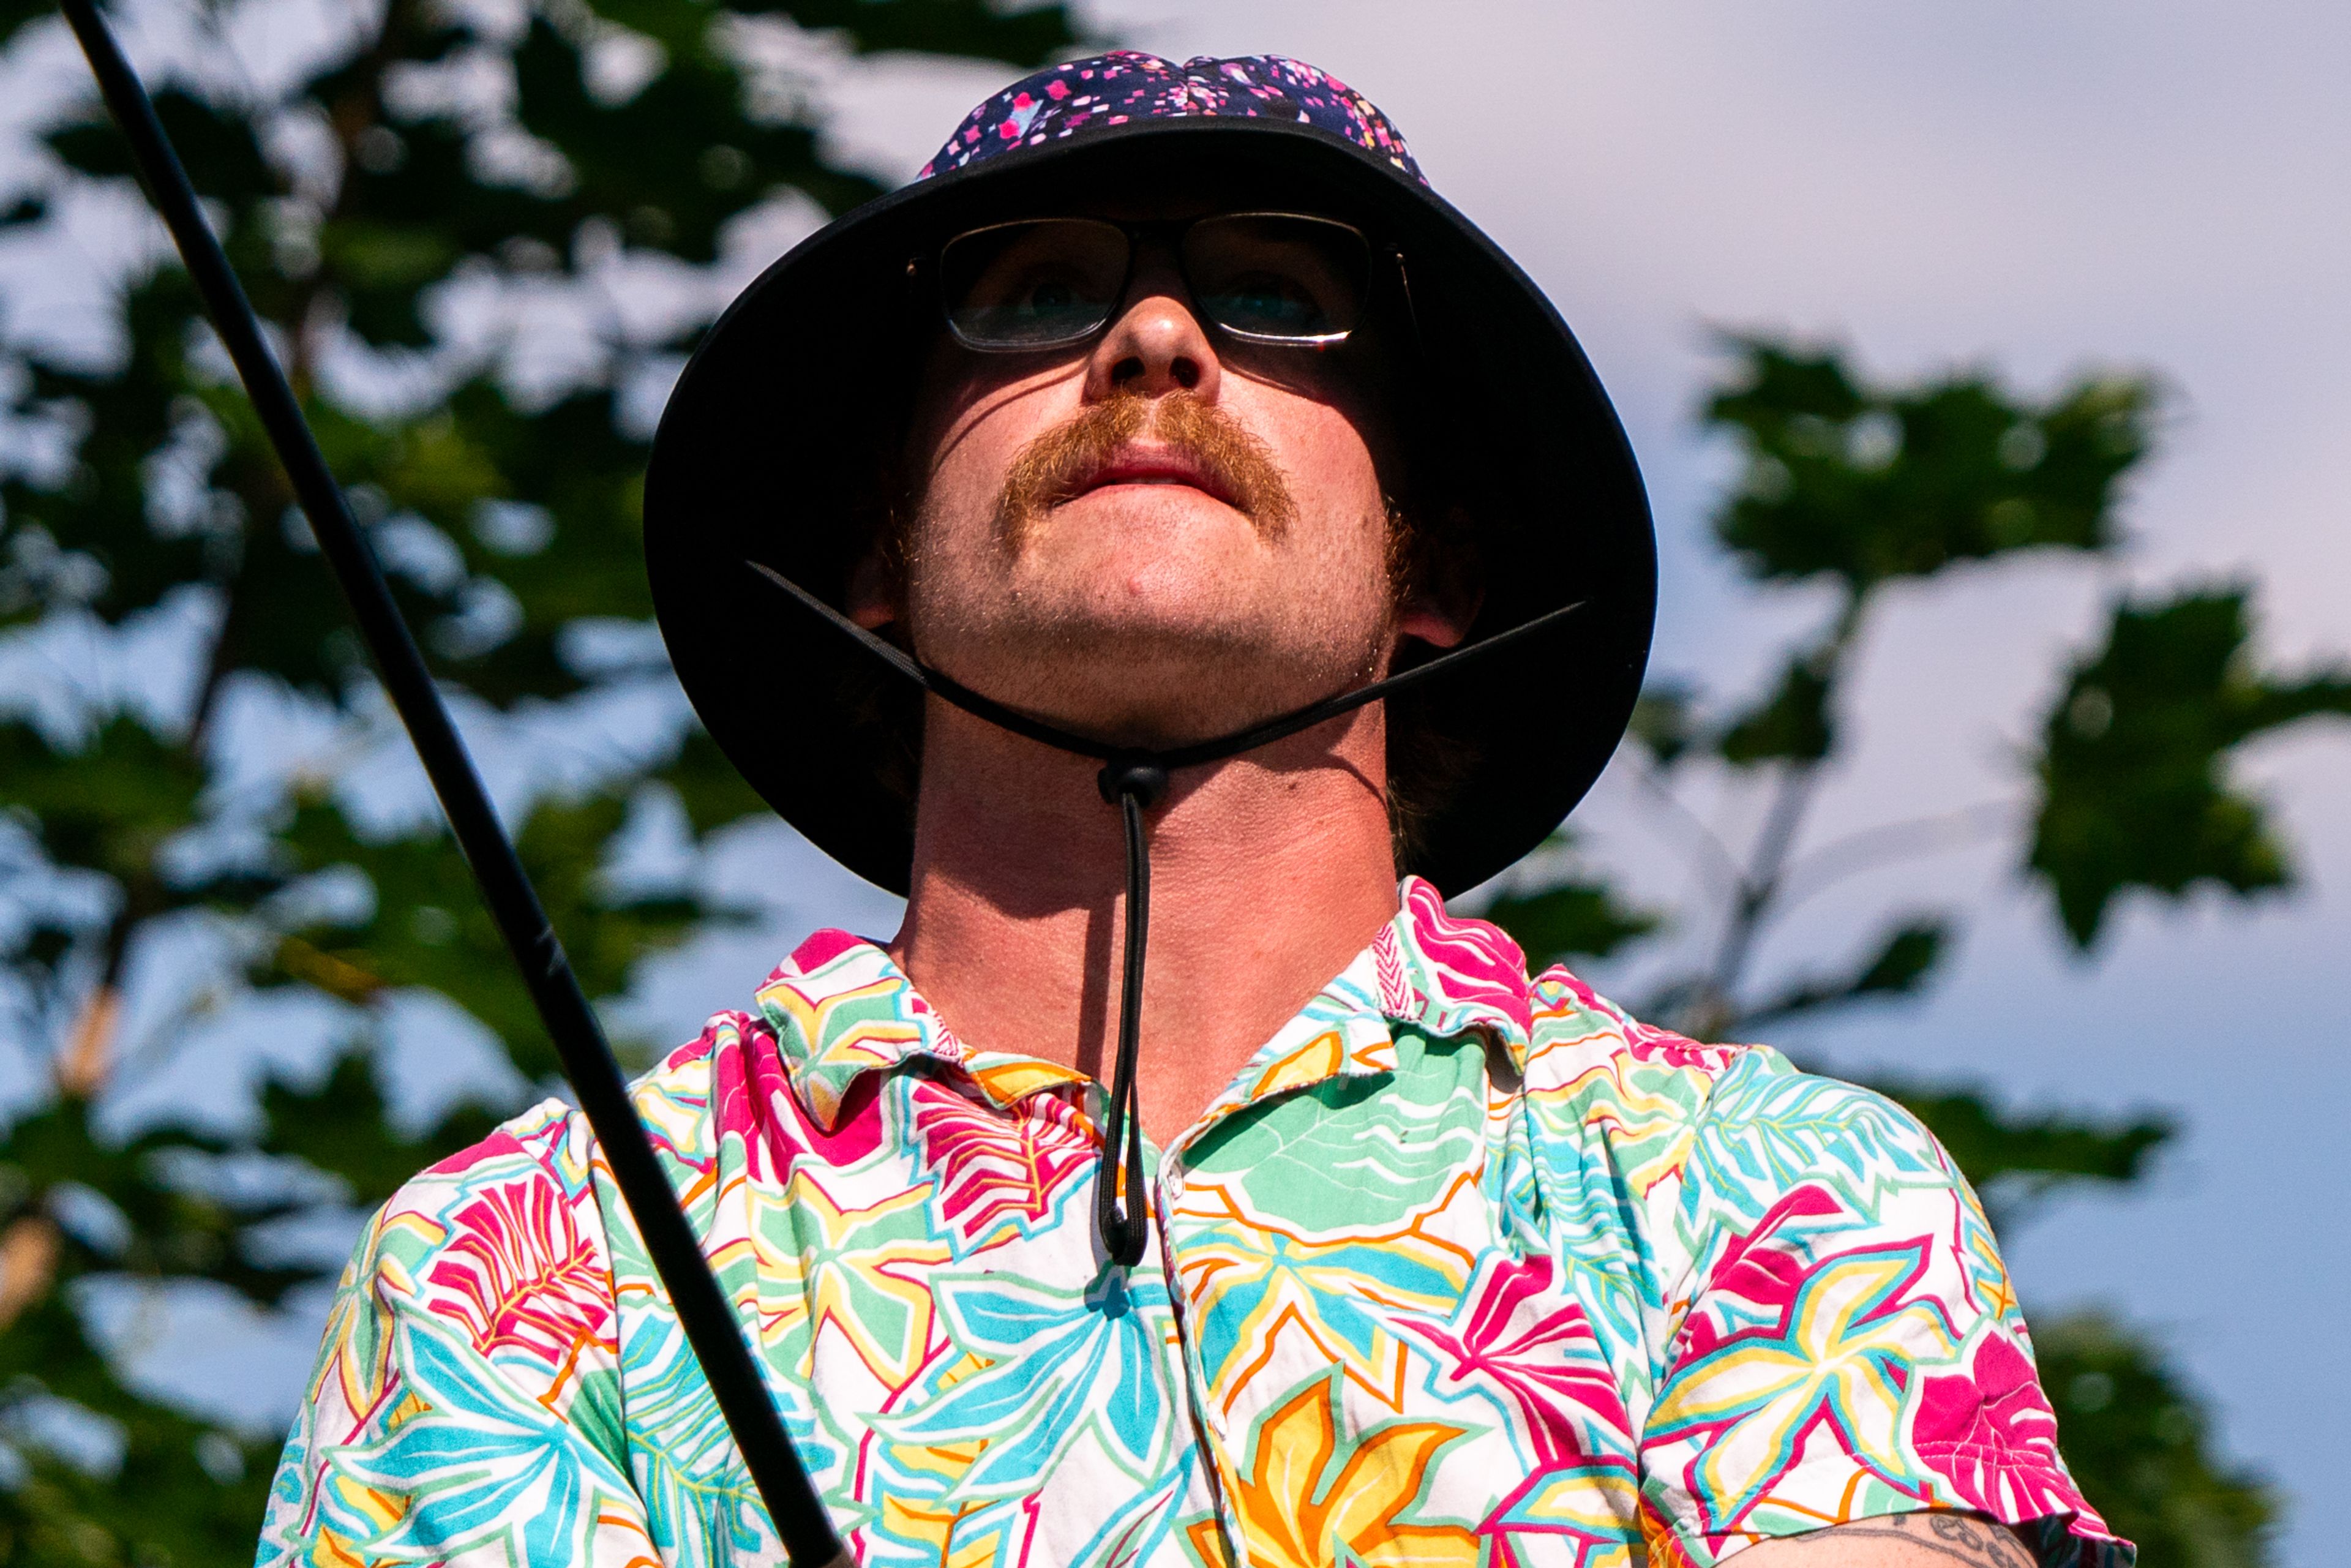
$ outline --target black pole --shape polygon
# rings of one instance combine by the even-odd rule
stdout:
[[[402,719],[494,918],[506,939],[754,1481],[795,1568],[846,1568],[848,1559],[765,1388],[762,1375],[633,1109],[622,1071],[490,801],[381,573],[324,459],[144,90],[91,0],[59,0],[115,120],[129,141],[144,186],[165,222],[343,591],[391,699]]]

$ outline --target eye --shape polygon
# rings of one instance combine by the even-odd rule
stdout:
[[[1227,325],[1245,330],[1278,332],[1287,335],[1311,335],[1329,329],[1329,311],[1312,288],[1300,278],[1271,271],[1261,271],[1229,279],[1209,301],[1208,308]]]
[[[1078,291],[1067,278],[1040,280],[1031,284],[1025,290],[1021,302],[1029,309],[1039,312],[1050,312],[1067,309],[1078,302]]]
[[[1108,318],[1125,272],[1128,252],[1124,233],[1114,226],[1088,220],[1037,220],[971,231],[951,242],[941,254],[942,286],[950,325],[965,344],[981,348],[1015,349],[1071,341],[1100,327]]]
[[[1248,337],[1322,343],[1343,336],[1356,325],[1366,295],[1369,248],[1361,232],[1340,223],[1300,214],[1250,214],[1208,217],[1195,224],[1186,236],[1184,259],[1201,307],[1223,328]]]

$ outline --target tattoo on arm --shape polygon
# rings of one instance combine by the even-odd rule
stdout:
[[[2036,1559],[2010,1528],[1973,1514],[1941,1511],[1926,1511],[1854,1521],[1820,1532],[1817,1539],[1843,1542],[1874,1539],[1889,1545],[1898,1542],[1966,1568],[2036,1568]]]

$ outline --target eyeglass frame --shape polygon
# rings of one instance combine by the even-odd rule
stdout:
[[[1206,213],[1188,218],[1125,221],[1082,214],[1040,214],[959,230],[923,255],[908,258],[905,276],[912,286],[926,267],[935,277],[931,301],[950,340],[969,353],[1008,356],[1058,351],[1087,343],[1106,331],[1119,319],[1143,240],[1153,234],[1174,234],[1169,248],[1195,318],[1237,341],[1255,346],[1326,350],[1344,346],[1370,316],[1380,281],[1379,257],[1385,257],[1392,267],[1412,340],[1416,344],[1420,337],[1403,251],[1393,244],[1380,242],[1353,224],[1320,214],[1269,209]],[[1066,338],[1040,343],[989,344],[968,340],[957,328],[944,291],[945,277],[941,262],[946,248],[967,237],[1034,223],[1062,220],[1096,223],[1122,230],[1129,245],[1126,265],[1112,307],[1102,322]],[[1229,326],[1199,309],[1197,294],[1186,269],[1181,241],[1192,227],[1204,221],[1245,218],[1298,219],[1346,230],[1364,243],[1367,265],[1362,313],[1355,325],[1337,332],[1300,337],[1255,333]]]

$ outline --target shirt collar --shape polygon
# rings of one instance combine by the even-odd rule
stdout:
[[[1524,1070],[1533,1005],[1521,952],[1507,935],[1486,922],[1448,916],[1434,887],[1416,877],[1402,883],[1399,913],[1350,964],[1267,1042],[1204,1113],[1195,1131],[1249,1103],[1331,1079],[1385,1073],[1396,1067],[1394,1030],[1400,1024],[1437,1038],[1484,1030]],[[1037,1092],[1090,1082],[1074,1070],[1023,1055],[972,1050],[957,1038],[879,945],[843,932],[827,929],[810,937],[773,973],[757,995],[757,1008],[775,1034],[789,1081],[813,1119],[831,1131],[851,1089],[864,1074],[928,1059],[967,1076],[990,1103],[1004,1107]]]

